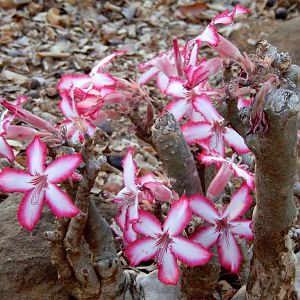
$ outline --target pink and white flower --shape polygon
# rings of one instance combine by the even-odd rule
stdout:
[[[252,221],[240,219],[251,206],[252,200],[247,185],[243,184],[233,195],[230,203],[223,212],[219,212],[210,200],[203,196],[199,195],[193,195],[189,197],[191,210],[196,214],[212,225],[213,226],[205,226],[198,229],[192,234],[191,239],[194,241],[199,243],[205,247],[209,248],[216,244],[218,245],[218,252],[221,265],[232,272],[237,274],[242,260],[242,255],[238,244],[235,237],[237,235],[248,240],[252,240],[253,236],[251,227]]]
[[[136,235],[132,228],[132,224],[139,218],[138,209],[139,202],[143,201],[147,201],[152,204],[155,199],[159,201],[166,201],[172,199],[172,192],[158,180],[154,178],[152,174],[148,174],[139,178],[137,175],[137,166],[133,159],[134,150],[131,147],[123,160],[123,175],[125,187],[118,193],[114,201],[120,205],[120,212],[116,219],[117,223],[123,231],[125,242],[131,242],[136,239]]]
[[[209,199],[213,199],[217,197],[224,189],[230,179],[234,175],[238,177],[242,177],[249,189],[254,190],[255,183],[254,178],[254,174],[248,171],[246,165],[234,163],[235,155],[229,160],[222,157],[216,152],[211,151],[210,153],[199,154],[197,159],[207,166],[213,163],[217,164],[217,166],[221,166],[217,174],[210,184],[207,191],[207,196]]]
[[[219,34],[217,30],[215,25],[220,24],[229,25],[233,23],[234,19],[237,14],[245,14],[251,11],[239,5],[236,5],[234,9],[230,12],[227,10],[215,16],[202,33],[188,43],[190,44],[189,48],[189,52],[193,52],[195,47],[198,48],[204,41],[210,46],[214,47],[221,55],[231,57],[235,59],[238,59],[246,63],[247,58],[243,57],[238,49],[230,42]]]
[[[205,120],[211,116],[215,116],[216,119],[219,114],[213,106],[213,105],[209,95],[218,95],[221,93],[219,91],[210,89],[206,87],[206,82],[202,82],[192,89],[190,90],[186,89],[184,85],[185,84],[184,80],[175,77],[171,77],[165,93],[166,94],[175,98],[175,100],[170,101],[166,107],[166,110],[173,114],[178,122],[185,116],[191,117],[195,112],[200,113],[204,116]]]
[[[10,114],[7,109],[1,114],[0,119],[0,156],[2,156],[6,158],[11,162],[15,159],[13,151],[11,147],[7,142],[5,137],[7,133],[8,128],[10,127],[10,123],[13,121],[14,117],[14,115]]]
[[[250,10],[245,8],[239,4],[238,3],[230,13],[229,10],[222,12],[216,16],[212,19],[211,24],[214,25],[219,24],[230,25],[233,23],[235,15],[240,14],[245,14],[250,13]]]
[[[190,266],[194,266],[206,264],[213,255],[202,246],[180,235],[190,221],[192,215],[189,206],[188,198],[184,196],[179,200],[174,202],[162,226],[157,218],[150,213],[145,211],[139,211],[139,220],[132,226],[135,232],[143,236],[126,247],[125,252],[130,261],[130,265],[137,265],[141,262],[150,260],[156,257],[158,268],[158,277],[161,282],[165,284],[177,284],[180,274],[179,268],[177,263],[177,259]]]
[[[87,134],[91,137],[95,131],[95,127],[90,120],[89,116],[85,116],[78,113],[77,107],[77,103],[76,103],[72,94],[72,89],[69,91],[63,91],[60,93],[61,99],[59,106],[62,112],[67,119],[59,126],[67,128],[66,129],[67,138],[71,140],[74,143],[81,143],[85,140],[84,135]]]
[[[28,171],[7,168],[2,171],[0,175],[0,188],[6,192],[21,192],[25,193],[18,210],[18,219],[21,225],[31,232],[40,218],[44,204],[46,203],[54,214],[58,217],[74,217],[79,213],[79,209],[74,204],[66,192],[60,189],[57,184],[72,176],[74,170],[81,163],[82,159],[80,154],[73,154],[60,157],[50,163],[47,167],[45,166],[47,149],[46,145],[41,141],[39,137],[35,137],[31,144],[27,147],[26,151],[28,163]]]
[[[164,92],[169,82],[169,78],[173,76],[179,76],[178,73],[173,52],[174,51],[168,51],[170,52],[163,53],[147,62],[139,65],[140,71],[145,71],[139,78],[137,82],[141,85],[145,84],[151,80],[156,78],[156,83],[161,92]]]
[[[124,54],[124,51],[117,51],[99,61],[91,71],[89,74],[67,74],[63,75],[57,86],[58,91],[69,90],[72,86],[75,90],[75,93],[84,94],[88,94],[92,89],[99,90],[105,87],[113,86],[116,84],[116,80],[109,74],[101,71],[107,64],[111,62],[112,59],[118,55]]]
[[[51,132],[51,133],[56,132],[54,125],[47,121],[33,114],[20,106],[20,102],[15,103],[11,103],[4,99],[0,99],[0,104],[1,104],[16,117],[17,117],[22,121],[36,128]]]
[[[243,139],[235,130],[230,127],[223,125],[224,118],[215,110],[209,110],[203,105],[202,106],[198,106],[198,110],[202,115],[205,114],[207,122],[189,122],[185,124],[181,127],[182,131],[187,143],[191,144],[200,143],[205,149],[212,150],[218,153],[223,157],[225,156],[225,143],[234,148],[238,154],[244,154],[250,152],[249,148],[248,148]],[[210,111],[213,111],[213,114],[209,114]]]
[[[206,82],[210,78],[209,77],[214,75],[223,68],[223,64],[221,59],[217,57],[207,60],[202,60],[199,64],[195,65],[188,65],[184,68],[184,72],[186,77],[186,82],[184,83],[184,87],[190,90],[198,85],[202,82]]]

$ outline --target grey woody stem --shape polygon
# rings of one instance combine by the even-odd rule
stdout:
[[[165,167],[169,177],[174,180],[173,188],[180,196],[184,194],[189,195],[195,194],[197,193],[203,195],[203,192],[199,176],[192,153],[184,138],[179,125],[172,114],[165,112],[165,114],[156,121],[152,129],[153,144],[159,156]],[[192,267],[182,267],[182,291],[187,299],[211,299],[212,293],[216,286],[219,278],[220,266],[216,258],[214,258],[206,266]]]
[[[256,206],[253,218],[254,226],[254,239],[253,256],[247,288],[248,299],[296,299],[294,288],[295,272],[295,259],[290,239],[288,233],[296,216],[297,211],[294,200],[293,189],[295,181],[297,152],[297,133],[299,118],[299,99],[296,94],[288,90],[278,89],[269,93],[266,98],[265,112],[269,123],[269,129],[264,136],[252,135],[247,138],[247,142],[256,155]]]

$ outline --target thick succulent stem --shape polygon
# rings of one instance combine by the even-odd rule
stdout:
[[[158,154],[165,167],[169,177],[175,181],[172,186],[177,193],[181,195],[183,194],[190,195],[197,193],[203,194],[200,180],[192,154],[184,138],[179,125],[172,114],[167,112],[157,120],[152,128],[153,143]]]
[[[116,252],[113,236],[109,225],[97,210],[93,201],[91,200],[89,205],[88,214],[88,219],[85,228],[84,236],[89,245],[90,250],[92,254],[92,263],[97,274],[101,281],[101,288],[100,299],[113,299],[118,296],[124,291],[124,287],[127,281]]]
[[[152,129],[153,143],[158,154],[165,167],[169,177],[174,180],[173,189],[180,195],[184,194],[189,195],[198,193],[203,195],[202,187],[193,156],[183,136],[179,125],[172,114],[167,112],[156,121]],[[182,290],[187,300],[188,299],[210,299],[219,279],[220,265],[216,259],[212,259],[207,265],[192,268],[186,267],[182,267]]]
[[[77,299],[81,300],[86,299],[93,300],[116,299],[120,299],[126,294],[127,299],[132,299],[132,295],[127,292],[127,288],[132,282],[132,278],[125,275],[116,252],[113,236],[110,228],[108,224],[98,211],[94,203],[90,198],[90,193],[99,171],[106,161],[105,157],[101,156],[96,160],[94,150],[94,146],[101,136],[101,132],[97,132],[93,139],[89,139],[85,144],[81,152],[85,165],[83,168],[83,180],[73,188],[67,181],[64,184],[65,189],[75,201],[76,206],[80,209],[80,213],[70,220],[66,219],[61,219],[57,220],[57,226],[55,231],[45,233],[46,237],[50,242],[52,262],[56,265],[59,276],[69,293]]]
[[[298,125],[299,100],[296,94],[288,90],[279,89],[269,93],[266,98],[265,111],[270,128],[264,136],[252,135],[247,138],[247,143],[255,153],[256,159],[256,199],[257,203],[253,217],[254,225],[254,243],[250,274],[247,286],[248,300],[261,299],[296,299],[294,290],[295,270],[295,260],[290,239],[288,233],[296,216],[297,212],[293,196],[293,189],[296,171],[297,145],[296,141]]]

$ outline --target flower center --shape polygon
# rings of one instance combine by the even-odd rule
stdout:
[[[31,204],[33,205],[37,205],[42,197],[42,196],[44,192],[48,187],[48,184],[47,175],[39,174],[35,174],[32,180],[31,179],[31,183],[35,186],[31,197]]]
[[[227,233],[231,226],[228,222],[228,218],[227,217],[219,220],[215,220],[216,227],[216,231],[220,232],[221,233]]]
[[[161,234],[156,235],[158,236],[158,241],[157,239],[156,245],[158,249],[157,254],[157,260],[158,264],[161,264],[162,262],[163,255],[165,254],[169,246],[169,245],[172,241],[172,240],[169,235],[168,232],[165,232]]]

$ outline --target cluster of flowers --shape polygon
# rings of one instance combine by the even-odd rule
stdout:
[[[120,212],[116,219],[117,223],[123,231],[124,242],[126,246],[125,252],[130,261],[131,265],[137,265],[141,262],[150,260],[156,257],[158,268],[158,276],[161,282],[168,284],[177,284],[179,277],[179,269],[177,263],[177,259],[190,266],[205,265],[213,255],[207,250],[217,243],[221,265],[233,272],[238,272],[242,257],[235,235],[248,239],[252,239],[251,220],[241,220],[242,215],[251,207],[252,200],[248,186],[245,182],[234,194],[228,207],[220,212],[208,198],[196,194],[188,197],[184,195],[178,200],[172,201],[173,196],[171,191],[151,173],[141,177],[137,177],[137,168],[132,156],[134,149],[130,149],[123,160],[123,174],[125,187],[119,192],[115,200],[120,206]],[[173,202],[163,225],[153,214],[148,211],[140,209],[139,205],[146,201],[151,205],[154,201]],[[189,239],[180,235],[189,223],[193,213],[211,224],[197,229]]]
[[[213,100],[217,101],[224,96],[224,89],[212,88],[209,84],[209,79],[224,68],[223,63],[223,58],[232,59],[237,63],[247,72],[253,70],[252,63],[246,54],[242,55],[236,47],[217,32],[216,24],[231,24],[236,14],[250,12],[246,9],[237,5],[232,12],[226,11],[216,16],[207,27],[204,32],[192,40],[187,42],[183,48],[179,47],[177,39],[173,38],[173,49],[154,58],[144,64],[139,65],[144,72],[137,81],[142,85],[155,78],[157,86],[164,95],[174,97],[165,108],[182,124],[181,129],[188,144],[199,144],[203,149],[197,158],[206,166],[215,163],[220,169],[208,188],[207,197],[197,195],[187,196],[183,195],[180,199],[173,202],[162,226],[159,221],[154,215],[147,211],[139,209],[139,204],[143,201],[170,201],[172,197],[172,192],[150,174],[139,178],[136,174],[136,166],[132,158],[133,149],[129,150],[123,161],[125,186],[116,197],[115,201],[120,203],[121,210],[116,219],[124,234],[124,240],[127,245],[125,251],[132,265],[136,265],[141,262],[156,258],[158,266],[158,277],[164,284],[177,284],[179,277],[177,259],[190,266],[202,265],[208,262],[212,255],[208,250],[217,243],[221,265],[233,272],[238,272],[242,257],[235,235],[248,239],[252,239],[251,221],[241,219],[242,215],[250,208],[252,201],[249,191],[254,189],[254,178],[244,165],[235,163],[236,153],[229,159],[225,157],[225,143],[232,148],[239,154],[244,154],[250,151],[244,142],[243,138],[232,128],[225,125],[224,119],[213,105]],[[227,207],[219,211],[212,202],[223,190],[233,175],[243,178],[244,182],[233,195],[230,203]],[[212,225],[200,227],[188,238],[180,236],[192,217],[193,213]],[[245,96],[250,89],[236,87],[235,95],[238,99],[238,108],[248,107],[254,99]],[[202,43],[206,43],[211,46],[219,53],[220,57],[199,60],[199,53]]]
[[[33,114],[21,106],[28,100],[23,96],[19,96],[15,103],[11,103],[4,99],[0,99],[0,103],[5,109],[0,116],[0,155],[13,163],[15,159],[13,149],[6,140],[31,142],[26,151],[27,157],[28,173],[20,169],[6,168],[0,173],[0,188],[6,192],[24,192],[25,196],[21,202],[18,211],[18,218],[21,225],[31,232],[40,218],[44,203],[46,203],[57,217],[75,217],[80,211],[74,204],[66,192],[59,188],[56,184],[65,180],[80,181],[83,177],[74,170],[80,165],[82,159],[80,154],[65,155],[51,162],[46,169],[47,149],[46,143],[52,147],[62,145],[68,141],[74,144],[84,143],[86,136],[93,136],[97,124],[107,118],[111,112],[102,109],[106,104],[118,103],[128,97],[125,87],[129,82],[112,76],[102,70],[115,56],[125,53],[120,51],[112,54],[99,61],[89,74],[67,74],[63,76],[57,86],[61,98],[59,106],[64,118],[62,124],[53,124]],[[18,125],[13,124],[14,120],[26,124]]]
[[[176,37],[173,42],[173,49],[140,66],[144,72],[135,84],[107,73],[103,70],[111,60],[124,52],[116,52],[99,61],[89,74],[67,74],[62,77],[57,86],[61,98],[59,106],[64,118],[61,124],[52,124],[33,114],[22,107],[27,98],[20,96],[14,104],[4,99],[0,100],[0,104],[5,108],[0,119],[0,155],[13,162],[15,158],[13,151],[7,140],[20,140],[30,142],[26,150],[27,156],[28,171],[6,167],[0,174],[0,188],[6,192],[21,192],[26,193],[18,209],[18,218],[21,225],[31,232],[39,219],[45,202],[57,217],[74,217],[80,212],[70,198],[57,184],[67,179],[82,180],[76,170],[82,162],[81,154],[64,155],[54,160],[46,167],[47,146],[59,146],[68,141],[74,144],[83,144],[87,136],[92,137],[97,125],[107,118],[116,115],[115,111],[105,109],[108,104],[121,104],[131,99],[130,92],[156,77],[158,89],[164,94],[174,98],[166,107],[182,125],[183,134],[188,144],[199,144],[203,150],[197,157],[203,164],[208,165],[215,163],[219,170],[216,176],[209,186],[206,197],[198,195],[183,196],[178,200],[173,199],[173,192],[152,174],[139,177],[136,165],[133,159],[133,148],[129,150],[123,161],[124,187],[115,198],[120,207],[120,212],[116,218],[117,223],[123,231],[125,251],[132,265],[157,257],[159,279],[166,284],[177,284],[179,276],[177,259],[190,266],[202,265],[208,262],[212,255],[208,249],[217,244],[221,265],[233,272],[238,272],[242,257],[235,235],[248,239],[252,239],[251,221],[240,219],[252,204],[250,190],[254,190],[254,178],[244,165],[235,163],[235,154],[230,158],[225,158],[225,143],[239,154],[250,152],[242,138],[234,129],[226,125],[223,118],[212,103],[224,96],[224,89],[212,88],[209,84],[209,79],[224,68],[223,63],[224,59],[233,59],[246,73],[253,71],[253,66],[246,54],[242,55],[236,47],[218,33],[216,28],[217,24],[231,24],[236,14],[249,12],[238,4],[231,12],[226,11],[216,16],[201,34],[180,48]],[[233,175],[243,178],[244,182],[233,195],[230,204],[224,209],[218,210],[212,202],[223,190]],[[149,212],[141,209],[143,202],[151,204],[155,201],[170,202],[171,206],[163,225]],[[180,236],[191,219],[193,213],[212,225],[199,228],[188,238]],[[247,87],[232,87],[233,93],[238,99],[238,108],[250,106],[252,100]],[[219,53],[220,57],[199,60],[198,56],[202,43],[206,43]],[[15,119],[23,125],[16,125]]]

